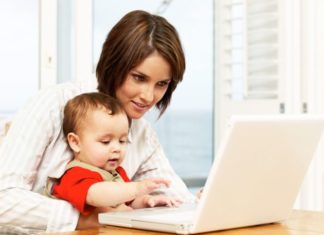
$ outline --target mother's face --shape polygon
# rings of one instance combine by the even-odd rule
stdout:
[[[169,63],[160,55],[156,52],[154,52],[143,61],[142,63],[130,70],[124,82],[116,91],[116,96],[123,106],[127,113],[130,118],[134,119],[138,119],[142,117],[148,110],[157,104],[162,98],[166,92],[168,88],[169,84],[171,80],[171,71]]]

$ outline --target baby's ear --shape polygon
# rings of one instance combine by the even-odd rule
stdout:
[[[78,135],[72,132],[70,132],[69,134],[68,132],[67,139],[68,143],[70,147],[73,151],[73,152],[78,153],[80,152],[79,137]]]

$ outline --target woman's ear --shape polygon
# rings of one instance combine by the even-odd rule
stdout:
[[[78,153],[80,152],[80,143],[79,136],[76,134],[72,132],[70,132],[69,134],[68,132],[67,139],[68,143],[70,147],[73,151],[73,152]]]

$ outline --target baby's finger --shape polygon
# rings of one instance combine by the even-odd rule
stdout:
[[[150,198],[149,198],[147,202],[149,208],[150,207],[155,207],[156,206],[156,202],[154,198],[152,197]]]

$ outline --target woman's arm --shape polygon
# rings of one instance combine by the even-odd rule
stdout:
[[[149,178],[163,178],[170,181],[170,186],[167,188],[162,188],[154,192],[157,194],[164,194],[181,200],[185,202],[194,201],[195,199],[179,176],[176,174],[165,155],[155,132],[149,123],[142,119],[133,121],[130,133],[131,133],[130,143],[128,147],[123,165],[127,172],[132,178],[133,181],[140,181]]]
[[[12,188],[10,189],[2,190],[0,193],[0,225],[10,225],[28,229],[34,231],[46,231],[50,232],[57,231],[74,231],[79,218],[79,214],[68,202],[61,200],[55,200],[27,190],[16,188]]]
[[[146,162],[143,163],[137,172],[135,176],[134,180],[141,180],[147,178],[158,177],[167,179],[171,182],[169,187],[161,189],[154,192],[157,194],[164,194],[169,196],[174,197],[184,202],[193,201],[195,197],[190,192],[180,177],[176,174],[174,170],[170,164],[163,151],[161,146],[158,146]]]
[[[41,195],[41,186],[45,185],[46,177],[49,168],[53,166],[53,159],[63,159],[56,151],[49,152],[52,147],[56,144],[56,135],[60,132],[61,124],[61,105],[62,97],[58,96],[55,89],[49,90],[40,92],[37,96],[31,99],[28,104],[17,113],[14,119],[7,135],[0,147],[0,191],[1,195],[0,206],[0,224],[12,224],[30,228],[51,231],[69,231],[74,230],[78,222],[79,214],[73,207],[66,202],[50,199]],[[43,159],[46,152],[50,156],[47,160]]]
[[[161,193],[169,196],[174,197],[184,202],[194,201],[194,196],[190,192],[187,187],[182,180],[176,173],[164,153],[162,147],[155,136],[154,134],[151,138],[156,138],[156,145],[154,150],[145,162],[144,161],[138,170],[135,175],[134,180],[142,180],[146,178],[162,178],[166,179],[170,181],[170,185],[168,188],[160,189],[154,193],[160,194]]]

